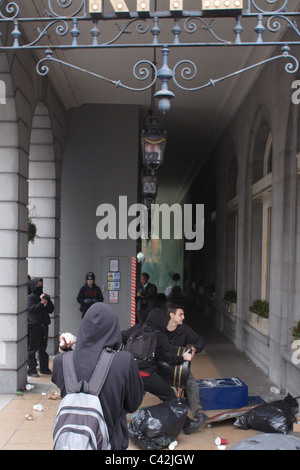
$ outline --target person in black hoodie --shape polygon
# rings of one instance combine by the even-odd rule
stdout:
[[[142,378],[144,385],[144,390],[158,397],[164,402],[168,402],[176,397],[174,390],[167,383],[156,371],[156,363],[158,359],[164,361],[168,364],[174,365],[181,364],[185,361],[191,361],[193,356],[189,350],[182,355],[178,355],[170,345],[168,338],[164,335],[168,322],[168,316],[159,308],[155,308],[150,311],[143,325],[138,323],[127,330],[122,331],[122,341],[125,345],[129,338],[135,331],[143,329],[145,331],[156,332],[157,338],[156,348],[153,361],[148,367],[140,370],[140,375]],[[187,416],[183,428],[184,434],[190,434],[198,429],[199,429],[199,422],[191,419]]]
[[[54,306],[49,296],[45,295],[43,292],[43,278],[35,278],[29,281],[28,310],[28,376],[38,376],[37,371],[37,367],[36,352],[39,352],[40,373],[45,374],[51,374],[49,367],[49,357],[46,351],[48,342],[48,326],[51,320],[49,314],[53,313],[54,309]]]
[[[139,374],[138,368],[131,354],[125,351],[118,351],[121,344],[121,333],[116,313],[110,306],[103,303],[96,303],[89,308],[80,325],[74,351],[74,363],[78,381],[84,380],[89,381],[104,347],[108,347],[117,351],[112,362],[107,378],[99,395],[110,438],[111,450],[125,450],[128,446],[129,441],[126,417],[126,413],[132,413],[137,410],[143,399],[143,384]],[[63,354],[58,354],[54,359],[52,381],[60,388],[62,398],[66,395],[62,364]]]
[[[103,302],[104,298],[100,287],[95,284],[95,274],[92,272],[88,272],[86,275],[86,283],[81,287],[77,296],[77,301],[80,305],[80,310],[82,314],[82,319],[90,306],[97,302]]]

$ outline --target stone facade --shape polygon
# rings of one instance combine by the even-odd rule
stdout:
[[[205,244],[203,250],[194,254],[190,268],[195,284],[215,291],[209,298],[207,311],[219,328],[229,335],[239,349],[245,352],[278,386],[294,394],[299,390],[300,381],[299,366],[293,362],[290,345],[290,329],[299,318],[300,291],[300,180],[298,155],[300,151],[299,108],[291,102],[291,84],[297,77],[283,73],[282,62],[265,66],[250,88],[240,108],[204,165],[190,191],[189,201],[206,204]],[[54,299],[55,307],[50,329],[49,354],[56,353],[60,323],[61,194],[63,157],[66,139],[67,113],[57,96],[54,86],[48,78],[37,77],[34,59],[29,53],[20,53],[6,56],[3,52],[0,57],[0,78],[6,85],[6,105],[0,107],[0,294],[0,393],[11,393],[22,387],[26,380],[27,340],[27,275],[44,277],[45,290]],[[256,330],[249,322],[248,308],[256,298],[267,298],[270,308],[268,335]],[[223,295],[229,288],[237,291],[237,315],[231,315],[223,309]],[[28,208],[38,230],[38,236],[33,244],[28,245],[27,234]],[[93,242],[90,257],[103,255],[103,251],[95,251],[95,228],[92,224],[83,243]],[[132,148],[137,168],[138,133],[131,128],[131,135],[136,139]],[[120,187],[109,188],[113,201],[120,193]],[[69,256],[64,263],[66,276],[72,269]],[[114,255],[113,245],[105,244],[103,249],[109,255]],[[134,247],[133,243],[125,248],[126,256],[134,255]],[[83,214],[73,207],[75,222]],[[130,110],[131,116],[138,122],[136,110]],[[82,241],[78,236],[73,242],[78,247]],[[130,194],[134,203],[137,188]],[[132,172],[130,184],[138,177]],[[69,225],[65,233],[72,231]]]
[[[216,243],[208,236],[204,252],[199,255],[199,266],[204,258],[215,262],[215,272],[195,272],[199,282],[201,278],[206,286],[213,282],[215,290],[214,321],[235,343],[238,348],[243,351],[281,388],[298,395],[300,381],[299,366],[292,356],[290,329],[300,318],[299,301],[300,290],[299,273],[299,234],[300,218],[299,205],[300,179],[298,154],[300,145],[299,124],[299,106],[292,103],[292,83],[297,77],[283,73],[282,64],[274,63],[263,69],[231,123],[210,156],[211,166],[203,169],[198,181],[207,179],[213,164],[215,169],[214,184],[217,196],[208,230],[215,232]],[[266,299],[269,303],[269,330],[267,335],[256,329],[249,321],[249,307],[255,299]],[[237,290],[237,316],[228,315],[223,307],[223,295],[229,289]],[[207,206],[213,206],[211,199],[207,198]],[[194,199],[198,196],[196,189]]]
[[[1,344],[0,371],[0,393],[7,393],[15,391],[22,387],[26,381],[27,367],[27,275],[44,277],[45,287],[54,300],[56,309],[52,322],[49,341],[49,352],[57,350],[59,307],[57,303],[59,296],[59,251],[54,243],[59,237],[59,193],[60,171],[65,128],[64,117],[65,113],[49,81],[38,78],[35,69],[35,64],[31,54],[9,55],[2,53],[0,59],[0,79],[5,83],[6,93],[6,102],[0,109],[0,211],[1,217],[0,242],[0,287],[1,295],[0,318],[0,340]],[[33,216],[38,228],[39,239],[28,247],[28,237],[27,233],[29,196],[35,209]],[[47,158],[47,150],[48,146],[54,149]],[[37,153],[37,147],[40,143],[43,147]],[[29,187],[28,178],[33,178]]]

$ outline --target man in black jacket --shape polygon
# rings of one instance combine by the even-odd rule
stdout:
[[[183,323],[184,319],[184,308],[177,305],[173,305],[168,308],[169,321],[165,330],[165,336],[168,340],[169,344],[175,348],[191,346],[192,358],[204,348],[205,343],[204,339],[200,336],[191,328],[187,325]],[[191,423],[191,427],[184,430],[185,433],[188,434],[193,431],[202,427],[205,423],[207,417],[203,412],[199,396],[199,387],[190,370],[187,382],[186,391],[190,404],[192,416],[195,420]]]
[[[141,368],[139,372],[144,384],[144,390],[158,397],[164,402],[177,397],[176,396],[174,390],[167,383],[156,371],[156,362],[160,359],[169,364],[182,364],[184,360],[191,360],[191,355],[187,351],[184,356],[178,356],[170,347],[164,336],[163,331],[166,327],[167,323],[167,318],[165,313],[158,308],[156,308],[150,311],[143,325],[138,323],[127,330],[122,331],[122,341],[125,345],[132,334],[136,331],[140,331],[152,333],[156,332],[156,347],[154,352],[153,350],[153,360]]]
[[[82,318],[83,318],[90,306],[97,302],[103,302],[104,298],[100,287],[96,285],[95,280],[95,274],[92,272],[88,272],[86,275],[86,283],[81,287],[77,296],[77,301],[80,305],[80,309],[79,309],[82,313]]]
[[[168,385],[166,381],[156,372],[156,360],[162,360],[169,364],[176,365],[181,364],[185,361],[191,361],[192,355],[188,350],[182,355],[178,355],[170,346],[169,342],[164,333],[167,325],[167,316],[163,311],[158,308],[154,308],[148,315],[144,324],[137,324],[129,329],[122,332],[122,342],[126,344],[131,334],[142,329],[143,331],[156,332],[157,338],[156,349],[154,353],[153,360],[146,368],[140,368],[139,372],[144,384],[144,390],[160,398],[163,402],[167,402],[177,397],[172,387]],[[184,433],[189,434],[198,429],[199,429],[199,422],[192,420],[187,416],[183,428]]]
[[[106,380],[100,393],[100,398],[104,416],[107,426],[112,450],[125,450],[128,446],[129,441],[126,417],[126,413],[132,413],[137,410],[143,399],[143,384],[139,374],[138,368],[131,354],[125,351],[120,351],[115,354]],[[119,350],[121,343],[121,333],[116,313],[110,306],[103,303],[96,303],[89,308],[79,327],[74,354],[74,364],[78,381],[84,379],[88,382],[96,366],[101,353],[104,347],[108,347],[114,350]],[[66,395],[62,364],[63,354],[58,354],[54,359],[52,381],[60,388],[62,398]],[[68,334],[63,334],[60,346],[63,350],[71,347],[74,341],[68,341]]]
[[[138,289],[136,298],[137,302],[137,320],[140,324],[144,323],[147,317],[148,313],[156,307],[157,297],[158,297],[156,285],[149,282],[149,278],[150,278],[149,274],[144,272],[140,277],[140,285]]]
[[[39,278],[33,278],[29,284],[30,293],[28,296],[28,376],[38,377],[37,369],[36,352],[39,352],[40,373],[45,374],[51,374],[49,367],[49,357],[47,352],[46,352],[48,340],[48,326],[51,322],[49,314],[53,313],[54,309],[54,306],[49,296],[43,293],[43,279]]]

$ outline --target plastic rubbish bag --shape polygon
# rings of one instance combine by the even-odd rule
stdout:
[[[266,433],[278,433],[287,434],[289,428],[292,423],[295,422],[295,416],[298,411],[298,401],[289,394],[284,399],[263,404],[257,407],[252,409],[241,416],[234,422],[234,426],[244,430],[251,428]]]
[[[143,450],[155,450],[165,448],[176,439],[182,429],[186,419],[188,408],[185,400],[177,399],[173,399],[167,402],[156,405],[143,408],[134,416],[128,427],[129,437],[132,442]]]

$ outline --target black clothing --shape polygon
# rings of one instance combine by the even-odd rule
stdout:
[[[183,324],[178,326],[174,331],[169,331],[165,328],[165,333],[168,339],[170,344],[177,347],[185,347],[189,344],[193,345],[196,349],[197,353],[201,352],[205,345],[205,340],[200,336],[191,328],[187,325],[183,323]]]
[[[136,297],[137,301],[137,317],[138,323],[144,323],[147,317],[148,313],[156,307],[157,299],[158,297],[156,285],[149,282],[145,285],[141,284],[138,290],[142,295]]]
[[[40,373],[49,373],[49,356],[46,350],[48,342],[48,326],[46,325],[42,326],[38,325],[29,325],[28,328],[28,374],[29,376],[37,374],[37,368],[36,353],[38,350],[39,358]]]
[[[126,413],[132,413],[137,410],[143,399],[143,384],[140,378],[137,366],[131,354],[125,351],[120,351],[115,355],[105,383],[100,394],[101,403],[110,438],[111,450],[125,450],[128,446],[128,435]],[[121,334],[116,313],[110,306],[103,303],[96,303],[90,307],[83,319],[79,328],[74,356],[75,369],[79,381],[83,379],[89,381],[102,350],[106,346],[118,351],[121,341]],[[54,359],[52,380],[60,389],[63,398],[66,393],[63,375],[62,362],[63,354],[58,354]]]
[[[159,309],[155,307],[148,315],[144,324],[137,324],[125,331],[122,331],[122,340],[125,344],[129,337],[135,330],[140,329],[143,325],[143,329],[147,331],[155,331],[157,335],[157,342],[154,360],[148,367],[140,370],[140,374],[142,378],[145,392],[148,392],[156,396],[165,402],[176,397],[174,390],[166,383],[162,377],[157,374],[156,370],[156,362],[159,358],[170,364],[183,364],[183,357],[174,353],[163,333],[167,324],[167,316]]]
[[[157,360],[163,360],[168,363],[174,365],[183,363],[183,356],[178,356],[170,346],[167,339],[163,333],[167,325],[168,320],[166,315],[163,311],[158,308],[154,308],[148,315],[144,324],[143,323],[143,329],[147,331],[155,331],[157,335],[157,343],[154,361],[145,369],[141,369],[151,374],[155,369]],[[138,329],[142,328],[142,325],[138,323],[132,327],[127,330],[122,331],[122,342],[125,344],[132,333]]]
[[[77,301],[80,305],[80,310],[82,313],[82,319],[83,317],[90,306],[97,302],[103,302],[104,299],[101,290],[94,282],[92,287],[91,287],[86,283],[85,285],[81,287],[77,296]]]
[[[183,323],[183,324],[177,326],[175,330],[169,331],[166,327],[165,332],[165,336],[174,350],[178,350],[179,347],[186,347],[190,344],[196,348],[196,352],[199,353],[204,347],[206,341],[187,325]],[[204,424],[203,417],[202,408],[199,396],[199,389],[197,381],[195,380],[191,371],[190,370],[186,386],[186,393],[189,400],[191,410],[193,417],[197,419],[197,423],[190,423],[186,429],[185,433],[189,434],[191,432]]]
[[[148,376],[143,376],[142,378],[144,385],[144,389],[153,395],[157,396],[162,402],[167,402],[177,397],[172,387],[170,387],[164,379],[158,374],[154,371]]]
[[[40,299],[40,295],[44,292],[42,287],[37,287],[38,282],[43,280],[38,278],[33,278],[29,284],[30,293],[28,296],[28,375],[34,375],[37,373],[36,366],[37,368],[36,353],[37,351],[39,354],[40,372],[45,373],[49,372],[49,357],[47,352],[46,352],[48,340],[48,326],[51,322],[50,315],[54,310],[54,305],[49,298],[46,305],[43,304]]]
[[[49,314],[53,313],[54,309],[54,306],[50,298],[45,306],[40,300],[40,296],[43,292],[43,287],[37,287],[37,283],[42,279],[36,278],[32,279],[29,284],[31,293],[28,296],[28,325],[49,325],[51,321]]]

